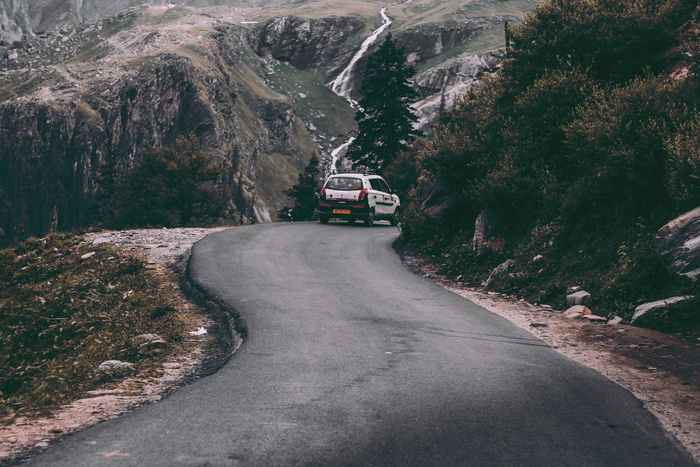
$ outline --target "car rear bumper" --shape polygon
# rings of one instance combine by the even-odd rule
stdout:
[[[351,202],[343,201],[340,202],[336,201],[327,200],[325,201],[320,201],[318,207],[319,215],[331,218],[359,218],[366,217],[369,212],[368,205],[350,201]]]

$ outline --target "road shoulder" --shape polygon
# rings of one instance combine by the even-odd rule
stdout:
[[[565,317],[562,312],[545,306],[537,306],[515,298],[481,291],[450,280],[438,273],[438,268],[427,259],[402,252],[402,260],[408,269],[512,322],[536,336],[560,353],[600,373],[632,393],[658,420],[663,428],[691,454],[696,462],[700,463],[700,348],[696,345],[656,331],[627,325],[610,325]]]

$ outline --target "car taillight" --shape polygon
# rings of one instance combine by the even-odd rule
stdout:
[[[326,199],[326,189],[324,186],[321,191],[321,199]]]
[[[362,189],[358,195],[358,201],[360,201],[366,198],[368,194],[368,190],[366,189]]]

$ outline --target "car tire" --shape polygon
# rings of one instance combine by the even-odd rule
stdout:
[[[325,224],[327,224],[328,223],[330,218],[327,216],[320,216],[319,219],[320,223]]]
[[[392,226],[396,226],[399,224],[400,208],[398,207],[397,206],[394,212],[389,221]]]
[[[365,225],[368,227],[369,227],[373,226],[375,213],[373,207],[369,212],[367,216],[364,221]]]

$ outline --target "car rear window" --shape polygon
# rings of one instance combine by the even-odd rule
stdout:
[[[345,191],[360,190],[363,188],[361,179],[352,177],[337,177],[329,179],[326,185],[326,188],[334,190]]]

